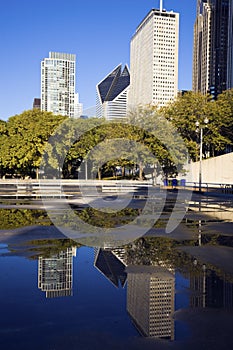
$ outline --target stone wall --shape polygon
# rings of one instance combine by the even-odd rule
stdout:
[[[202,161],[202,183],[223,184],[233,184],[233,152],[224,155],[212,158],[206,159]],[[180,178],[184,178],[188,182],[199,182],[199,162],[192,162],[186,166],[187,172],[187,176],[180,176]]]

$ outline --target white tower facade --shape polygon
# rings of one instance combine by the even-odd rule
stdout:
[[[137,28],[135,33],[131,40],[130,55],[130,65],[131,79],[129,95],[129,109],[133,109],[139,105],[145,105],[152,104],[160,107],[165,105],[176,97],[178,92],[178,58],[179,36],[179,14],[172,11],[168,12],[162,9],[162,1],[159,9],[152,9]]]
[[[54,114],[67,116],[71,117],[75,117],[75,70],[76,56],[73,54],[53,52],[49,52],[49,58],[45,58],[41,63],[41,110],[53,112]]]

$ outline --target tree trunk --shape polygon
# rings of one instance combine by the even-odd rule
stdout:
[[[101,180],[101,170],[102,169],[98,168],[98,180]]]
[[[142,181],[143,179],[143,166],[141,162],[139,164],[139,180]]]
[[[122,166],[122,178],[126,177],[125,176],[125,166]]]

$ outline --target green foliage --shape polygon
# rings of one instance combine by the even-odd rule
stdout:
[[[4,126],[4,132],[0,136],[0,160],[1,166],[5,173],[19,173],[21,176],[32,175],[34,169],[38,169],[40,165],[42,154],[43,154],[45,145],[51,135],[62,121],[66,120],[66,117],[60,116],[56,116],[48,112],[42,112],[36,109],[23,112],[22,114],[11,117]]]
[[[33,240],[29,242],[27,242],[27,246],[28,250],[32,252],[32,256],[29,258],[38,260],[38,256],[45,258],[50,258],[55,255],[58,254],[63,251],[66,251],[66,249],[75,247],[77,248],[81,247],[81,245],[75,241],[70,239],[36,239],[38,240]],[[11,250],[11,247],[8,248]]]
[[[97,173],[99,178],[106,176],[115,176],[116,167],[121,166],[124,175],[124,169],[139,169],[139,178],[142,179],[146,167],[153,165],[157,174],[162,171],[166,177],[173,176],[182,171],[183,166],[189,156],[192,160],[198,160],[199,150],[199,135],[196,131],[196,121],[203,127],[203,155],[207,157],[221,154],[225,149],[233,146],[233,90],[227,90],[218,96],[217,101],[211,100],[210,96],[205,96],[199,93],[188,92],[165,107],[158,109],[152,106],[142,106],[130,113],[127,120],[119,122],[109,122],[103,119],[94,118],[82,119],[73,119],[38,110],[30,110],[12,117],[6,122],[0,120],[0,176],[7,174],[14,174],[22,177],[29,176],[33,177],[38,176],[38,168],[44,167],[46,177],[52,177],[77,178],[80,165],[88,156],[88,162],[92,163],[92,176]],[[208,125],[204,127],[204,118],[208,118]]]
[[[0,209],[0,228],[1,230],[6,229],[14,229],[27,226],[40,225],[51,225],[51,223],[45,211],[41,210],[18,209]]]
[[[229,90],[218,97],[218,101],[213,101],[210,96],[206,96],[199,93],[188,92],[182,96],[178,97],[175,101],[162,109],[162,111],[167,119],[175,126],[183,138],[187,146],[191,159],[197,160],[199,151],[198,146],[199,141],[198,136],[196,122],[203,128],[203,153],[207,155],[214,156],[225,150],[226,146],[232,144],[232,138],[230,138],[232,127],[233,113],[232,100],[233,94],[232,90]],[[208,124],[203,123],[206,117],[208,120]]]
[[[111,208],[109,208],[109,212],[106,212],[107,207],[103,212],[100,210],[95,210],[94,208],[88,207],[90,208],[86,208],[81,211],[77,211],[76,213],[79,217],[80,219],[89,224],[93,226],[108,228],[116,227],[120,225],[124,225],[129,223],[135,219],[138,215],[138,209],[126,208],[116,212],[111,212]]]

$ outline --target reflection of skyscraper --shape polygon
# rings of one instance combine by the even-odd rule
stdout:
[[[94,265],[114,286],[118,287],[120,282],[120,286],[124,287],[126,280],[127,276],[125,272],[125,266],[123,263],[111,250],[107,249],[99,249],[95,251],[95,260]]]
[[[50,258],[39,257],[38,276],[38,288],[46,292],[46,297],[51,298],[63,296],[72,296],[72,285],[73,263],[73,258],[76,254],[76,247],[72,247],[65,250],[55,254],[52,254]]]
[[[214,271],[206,271],[204,268],[203,270],[190,275],[190,290],[191,288],[190,306],[193,308],[203,307],[216,308],[233,308],[233,284],[224,278],[219,278]]]
[[[131,317],[133,322],[138,329],[144,336],[169,339],[174,341],[174,322],[173,318],[174,308],[175,280],[174,275],[164,268],[156,266],[132,266],[127,267],[126,271],[127,273],[127,310]]]

